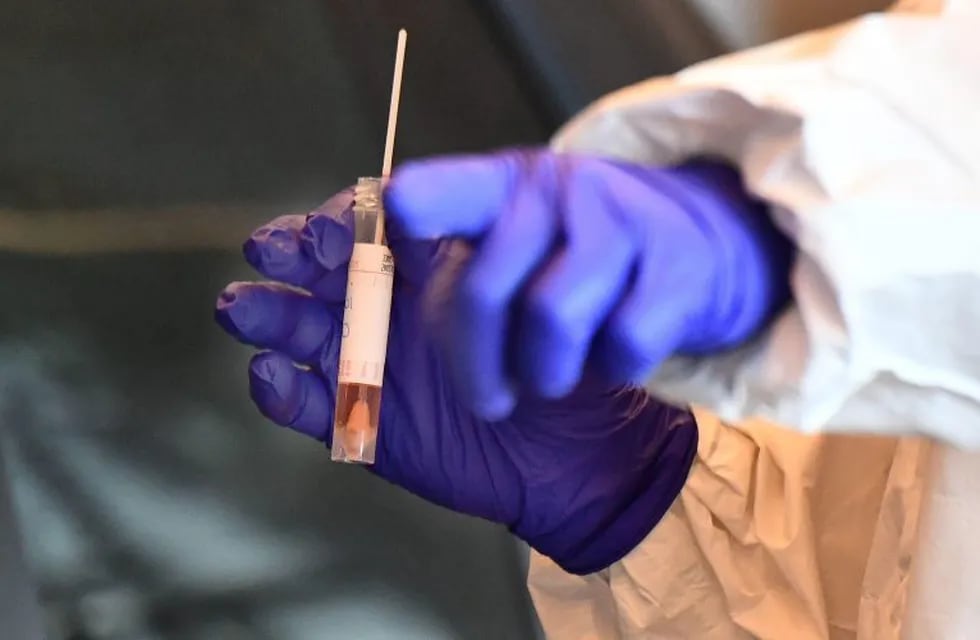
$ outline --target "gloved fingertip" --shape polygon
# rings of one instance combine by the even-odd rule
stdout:
[[[629,385],[643,386],[670,355],[670,350],[665,347],[661,349],[654,348],[638,349],[622,340],[606,335],[601,339],[592,363],[599,374],[611,383]]]
[[[428,239],[446,236],[472,236],[483,232],[496,218],[507,199],[515,183],[515,170],[525,164],[516,160],[528,154],[524,152],[508,151],[494,154],[436,158],[409,162],[402,165],[395,171],[386,188],[384,195],[386,211],[404,233],[415,238]]]
[[[252,361],[249,368],[249,381],[250,395],[262,414],[277,424],[287,427],[295,419],[298,409],[298,397],[301,390],[299,384],[298,373],[292,362],[282,354],[274,352],[267,352],[256,356]]]
[[[515,409],[517,401],[515,396],[511,393],[503,391],[489,396],[478,399],[473,402],[472,410],[479,417],[485,420],[492,422],[503,420],[510,416]]]
[[[215,305],[214,319],[227,333],[238,339],[242,337],[242,329],[248,327],[248,304],[239,304],[240,300],[239,292],[243,283],[231,283],[220,293]]]
[[[281,271],[294,265],[300,254],[295,228],[284,227],[280,218],[255,230],[244,243],[242,248],[245,259],[252,267],[262,272],[273,270]]]
[[[315,257],[318,263],[328,270],[336,269],[350,260],[354,242],[353,218],[342,214],[336,216],[315,212],[308,216],[306,223],[301,233],[301,238],[309,253]]]
[[[330,442],[333,410],[332,397],[323,380],[310,370],[298,368],[284,353],[267,352],[254,357],[249,369],[250,395],[261,413],[276,424],[326,443]]]
[[[234,304],[238,297],[237,292],[240,283],[234,282],[230,283],[220,292],[216,302],[216,310],[225,310],[230,306]]]
[[[439,181],[440,168],[434,161],[427,162],[409,162],[398,168],[390,180],[383,194],[385,209],[390,215],[399,232],[414,238],[429,238],[438,235],[427,224],[426,212],[437,211],[441,204]]]
[[[271,385],[271,389],[281,396],[286,395],[280,392],[288,388],[285,384],[289,378],[288,374],[293,372],[293,366],[291,361],[281,353],[270,351],[255,356],[252,360],[249,370],[251,382]],[[278,380],[280,387],[275,387]]]
[[[257,270],[261,270],[262,259],[261,250],[258,242],[253,234],[242,244],[242,252],[245,259],[248,264]]]
[[[536,385],[537,391],[542,398],[554,400],[563,398],[570,394],[577,386],[580,380],[578,377],[570,373],[563,373],[561,374],[555,374],[543,380],[539,380]]]

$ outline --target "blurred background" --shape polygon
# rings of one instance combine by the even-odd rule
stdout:
[[[354,468],[331,464],[322,447],[267,424],[253,411],[245,390],[248,350],[226,339],[210,321],[214,298],[226,281],[253,278],[239,257],[239,244],[256,224],[282,212],[306,212],[342,186],[379,170],[396,28],[411,32],[397,150],[399,157],[543,142],[561,122],[605,91],[724,52],[883,6],[883,0],[787,3],[776,0],[427,0],[423,3],[370,0],[0,0],[0,453],[0,637],[30,640],[39,625],[51,640],[410,638],[536,638],[538,631],[523,583],[527,553],[500,528],[433,508]]]

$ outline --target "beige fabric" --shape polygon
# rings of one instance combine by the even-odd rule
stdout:
[[[581,578],[565,574],[547,558],[534,554],[528,586],[550,638],[658,638],[840,640],[897,640],[906,598],[909,568],[929,445],[918,440],[849,436],[808,436],[756,421],[738,428],[726,427],[710,414],[697,411],[700,436],[698,454],[687,485],[663,521],[634,552],[602,574]]]
[[[941,13],[947,4],[956,4],[956,2],[950,3],[946,0],[898,0],[892,7],[893,11],[898,12],[925,15],[937,15]],[[973,0],[968,1],[973,2]]]
[[[975,250],[980,231],[980,85],[976,82],[980,52],[980,1],[901,2],[891,14],[870,16],[707,63],[678,74],[629,87],[600,101],[565,127],[553,143],[558,150],[599,154],[664,165],[701,154],[719,155],[739,165],[749,188],[772,205],[777,220],[801,250],[792,279],[795,304],[757,342],[723,356],[670,362],[649,385],[654,393],[707,408],[697,414],[702,439],[689,482],[667,516],[635,551],[604,572],[583,578],[568,576],[545,558],[533,556],[528,586],[551,638],[800,638],[873,640],[974,637],[980,618],[974,595],[980,560],[961,521],[976,529],[967,513],[980,513],[980,459],[941,448],[927,484],[931,444],[902,434],[923,434],[962,445],[980,446],[980,365],[976,363],[973,333],[980,320],[980,253]],[[808,435],[773,427],[774,423],[812,432],[879,432],[893,437],[877,439],[858,435]],[[921,539],[916,539],[922,503],[926,507]],[[739,426],[723,426],[714,415],[721,415]]]
[[[908,615],[903,628],[903,638],[910,640],[930,639],[953,640],[973,640],[980,635],[980,529],[980,453],[960,451],[945,448],[935,452],[919,535],[920,542],[915,557]]]

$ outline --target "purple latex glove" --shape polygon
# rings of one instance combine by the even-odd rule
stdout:
[[[708,354],[738,345],[756,333],[787,300],[791,244],[774,228],[763,205],[747,195],[735,170],[713,162],[693,162],[678,168],[659,169],[588,157],[567,156],[539,150],[434,159],[405,165],[395,173],[385,196],[390,221],[415,238],[457,237],[469,240],[476,248],[446,297],[445,348],[455,385],[465,404],[487,419],[509,415],[521,393],[561,398],[579,383],[588,364],[611,382],[643,382],[668,356]]]
[[[393,225],[388,236],[396,259],[396,277],[376,461],[370,471],[436,504],[506,525],[511,531],[570,572],[585,574],[607,567],[630,551],[658,522],[683,486],[696,449],[697,429],[690,412],[655,402],[642,391],[613,385],[588,375],[562,400],[518,398],[509,417],[494,423],[482,419],[469,410],[450,383],[438,341],[455,275],[466,264],[467,248],[461,243],[409,241]],[[261,412],[275,422],[330,444],[346,269],[352,242],[350,192],[340,193],[307,218],[284,216],[257,231],[245,245],[246,258],[261,274],[285,283],[238,283],[230,285],[217,300],[216,320],[241,342],[270,350],[255,357],[250,366],[251,395]]]

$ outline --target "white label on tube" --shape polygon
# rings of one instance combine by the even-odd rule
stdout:
[[[387,246],[368,243],[355,243],[350,263],[340,351],[338,381],[342,384],[358,383],[378,386],[382,386],[387,344],[392,295],[394,268],[393,256]]]

